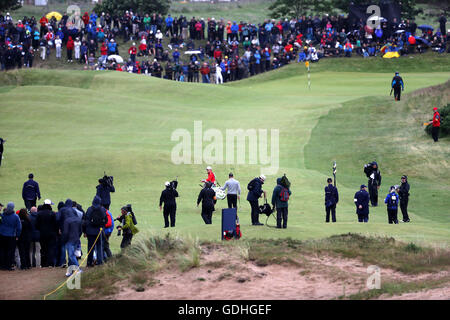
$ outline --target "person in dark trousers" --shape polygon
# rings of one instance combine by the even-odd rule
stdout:
[[[446,24],[447,20],[444,13],[442,13],[442,15],[440,17],[438,21],[439,21],[440,29],[442,35],[445,36],[446,34]]]
[[[281,185],[282,178],[277,178],[277,184],[274,188],[272,195],[272,199],[271,202],[274,209],[276,208],[277,214],[277,228],[287,228],[288,212],[288,201],[291,194],[291,191],[287,188]]]
[[[379,170],[377,162],[373,162],[364,166],[364,171],[366,175],[368,178],[368,185],[371,205],[375,207],[378,205],[378,189],[380,188],[381,182],[381,177],[380,170]]]
[[[432,137],[434,141],[434,142],[438,142],[439,136],[440,124],[441,118],[437,107],[434,107],[433,110],[434,112],[432,122]]]
[[[331,183],[333,182],[332,178],[328,178],[327,181],[328,185],[325,188],[325,204],[326,218],[326,222],[329,223],[330,219],[330,212],[331,214],[332,222],[336,222],[336,206],[339,200],[339,196],[337,188]]]
[[[233,173],[229,173],[229,178],[225,183],[223,187],[221,187],[221,190],[225,191],[224,190],[228,189],[227,194],[227,200],[228,208],[237,208],[237,201],[240,196],[241,190],[239,181],[237,181],[234,177]]]
[[[58,226],[58,230],[56,238],[55,258],[56,262],[56,267],[65,267],[66,265],[66,253],[65,246],[62,242],[62,237],[61,239],[63,225],[62,227],[61,211],[64,207],[64,202],[60,201],[57,206],[57,210],[55,214],[56,215],[56,219]]]
[[[204,187],[200,192],[197,201],[197,208],[199,205],[201,201],[202,203],[202,208],[201,215],[205,224],[212,224],[212,215],[214,210],[214,204],[215,206],[217,200],[216,199],[215,191],[211,188],[213,183],[209,182],[205,182],[205,186]]]
[[[104,208],[109,209],[111,202],[110,192],[115,192],[115,189],[113,185],[108,184],[104,177],[103,179],[99,179],[99,184],[96,188],[97,190],[96,195],[100,197],[101,201],[101,204]]]
[[[58,209],[59,217],[57,213],[57,219],[60,230],[58,236],[58,240],[59,246],[58,244],[59,253],[58,257],[57,266],[66,267],[66,253],[68,253],[68,250],[62,236],[64,232],[65,218],[73,216],[71,215],[77,214],[73,208],[73,201],[68,198],[64,204],[65,205],[60,208],[58,204]]]
[[[392,80],[391,85],[391,86],[394,91],[394,95],[395,101],[400,101],[401,95],[401,91],[405,90],[404,89],[404,83],[402,77],[400,77],[398,72],[396,72],[395,75]]]
[[[38,229],[36,228],[36,224],[38,213],[37,209],[36,207],[32,207],[30,211],[30,220],[32,227],[32,239],[30,251],[31,257],[31,261],[32,267],[40,267],[41,265],[41,254],[40,237],[40,233]]]
[[[16,247],[16,242],[19,238],[21,233],[22,227],[20,220],[14,209],[14,202],[9,202],[4,212],[0,215],[1,219],[0,228],[0,268],[3,270],[14,270],[15,251]]]
[[[4,149],[4,143],[7,141],[2,138],[0,138],[0,167],[2,162]]]
[[[367,223],[369,219],[369,194],[366,190],[367,187],[365,185],[361,185],[360,187],[360,191],[356,192],[354,196],[354,201],[356,208],[356,213],[358,217],[358,222],[362,222]]]
[[[384,202],[387,206],[388,222],[390,224],[398,224],[398,217],[397,219],[398,212],[399,195],[395,192],[395,187],[391,185],[390,190],[390,191],[387,195]]]
[[[106,209],[101,206],[101,201],[100,197],[96,195],[92,202],[92,206],[88,208],[83,218],[82,225],[82,230],[84,235],[88,240],[88,251],[90,251],[87,260],[87,267],[94,267],[94,256],[93,254],[95,249],[97,258],[96,263],[97,265],[101,265],[103,262],[103,244],[102,237],[100,233],[100,228],[104,229],[104,225],[106,224],[107,220],[106,213]]]
[[[265,180],[265,176],[261,175],[260,177],[255,178],[248,184],[247,188],[249,191],[247,197],[247,201],[249,201],[251,208],[251,219],[252,225],[256,226],[260,226],[264,224],[259,222],[259,215],[260,213],[258,200],[264,193],[264,198],[266,198],[266,191],[262,190],[262,186]]]
[[[133,221],[132,212],[128,209],[130,208],[126,206],[121,208],[121,216],[116,219],[122,223],[122,225],[118,226],[118,230],[123,231],[123,236],[122,241],[120,245],[121,249],[125,249],[127,247],[131,245],[131,242],[134,235],[140,231],[135,227],[135,225]]]
[[[162,191],[159,204],[160,211],[163,210],[164,221],[165,223],[164,228],[169,227],[169,217],[170,219],[170,227],[175,227],[176,215],[176,199],[179,195],[176,189],[172,186],[170,182],[166,181],[165,184],[165,190]],[[162,207],[164,203],[164,208]]]
[[[55,211],[54,213],[51,206],[53,204],[50,200],[46,199],[44,202],[44,204],[38,207],[38,215],[36,221],[36,228],[40,234],[41,256],[41,267],[54,267],[56,263],[56,241],[57,235],[59,228],[57,223]]]
[[[403,175],[401,178],[401,184],[398,190],[398,194],[400,199],[400,207],[402,214],[403,218],[403,222],[410,222],[410,219],[408,213],[408,209],[409,195],[410,186],[407,180],[407,176]]]
[[[80,238],[82,234],[82,221],[78,215],[75,210],[66,210],[65,215],[62,236],[62,240],[65,245],[67,249],[68,257],[68,266],[79,266],[77,258],[75,254]],[[71,276],[72,272],[67,271],[66,276]],[[69,204],[72,205],[72,202]],[[69,208],[72,209],[72,207]]]
[[[20,258],[20,269],[25,270],[31,268],[30,251],[33,230],[31,222],[28,214],[27,209],[23,208],[19,210],[19,216],[22,226],[22,230],[19,238],[17,244],[19,252]]]
[[[107,217],[107,223],[105,224],[105,228],[103,234],[103,241],[104,261],[106,262],[112,255],[109,244],[109,240],[111,235],[114,230],[114,219],[110,211],[106,209]]]
[[[24,183],[22,191],[22,197],[24,201],[25,207],[29,210],[30,210],[32,206],[36,206],[36,201],[37,199],[41,200],[41,196],[39,188],[39,184],[35,181],[34,180],[34,176],[31,172],[28,176],[29,180]]]

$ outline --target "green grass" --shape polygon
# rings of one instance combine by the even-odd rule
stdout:
[[[17,207],[24,205],[19,194],[29,172],[33,172],[41,187],[43,199],[50,198],[56,203],[69,197],[88,208],[94,195],[97,181],[105,172],[114,176],[117,193],[112,194],[111,212],[117,217],[121,206],[131,202],[137,215],[139,229],[159,235],[164,234],[162,213],[158,209],[159,196],[165,182],[178,176],[180,197],[178,201],[177,227],[169,232],[212,240],[220,240],[220,210],[226,206],[224,201],[218,201],[212,225],[204,226],[195,203],[206,164],[176,165],[171,162],[171,152],[176,143],[170,140],[173,130],[184,128],[193,134],[194,120],[203,120],[203,131],[214,127],[224,134],[226,129],[280,129],[280,168],[277,175],[269,175],[265,187],[270,196],[277,177],[286,172],[292,183],[288,229],[284,230],[251,227],[249,206],[245,198],[247,181],[260,174],[260,165],[212,164],[219,182],[223,183],[232,170],[244,189],[239,211],[244,239],[261,238],[317,239],[347,232],[386,236],[420,245],[447,246],[450,242],[447,193],[449,168],[448,158],[449,150],[448,139],[442,139],[438,145],[433,145],[421,126],[435,103],[448,103],[448,84],[419,94],[414,90],[444,83],[450,78],[448,55],[440,56],[431,55],[387,61],[380,58],[368,59],[331,59],[312,65],[312,88],[308,90],[304,65],[291,65],[280,70],[228,85],[221,86],[172,82],[143,76],[115,72],[28,70],[7,72],[0,75],[0,123],[2,137],[8,140],[0,173],[0,202],[14,201]],[[371,209],[370,224],[357,224],[352,197],[360,184],[366,182],[361,166],[375,157],[379,161],[383,177],[380,199],[391,184],[397,183],[402,174],[409,174],[411,185],[411,224],[388,225],[385,206]],[[334,159],[338,164],[338,184],[341,200],[338,206],[338,224],[324,224],[323,189]],[[395,104],[388,95],[393,70],[400,70],[406,84],[403,101]],[[114,233],[111,240],[113,252],[117,252],[120,240]],[[369,68],[367,72],[354,68],[357,62]]]

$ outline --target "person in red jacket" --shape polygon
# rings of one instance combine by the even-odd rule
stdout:
[[[42,37],[47,31],[47,26],[49,21],[48,20],[45,15],[39,20],[40,25],[41,25],[40,32],[40,36],[42,39]]]
[[[83,16],[82,15],[82,19],[84,23],[85,27],[89,24],[89,20],[90,20],[88,12],[85,12]]]
[[[66,45],[68,62],[73,62],[72,55],[74,47],[74,42],[71,36],[69,36],[68,40]]]
[[[432,135],[434,142],[438,142],[439,133],[440,127],[440,122],[441,118],[437,107],[435,107],[433,108],[434,112],[432,123]]]
[[[129,48],[128,52],[130,56],[131,61],[134,63],[136,59],[137,49],[135,45],[135,43],[133,43],[133,45]]]
[[[206,169],[206,171],[208,175],[207,179],[205,180],[201,180],[201,182],[209,182],[213,184],[214,186],[216,185],[216,181],[215,176],[213,172],[211,167],[209,165]]]

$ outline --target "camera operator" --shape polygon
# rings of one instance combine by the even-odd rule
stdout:
[[[133,213],[131,211],[131,206],[125,206],[121,208],[121,216],[115,219],[121,223],[121,225],[117,226],[118,236],[120,236],[123,230],[122,238],[123,236],[120,246],[123,249],[130,245],[132,240],[133,236],[139,232],[135,225],[133,217]]]
[[[98,180],[99,184],[96,188],[97,190],[96,195],[100,197],[101,201],[101,204],[104,208],[109,209],[111,202],[110,194],[111,192],[115,192],[115,189],[113,185],[113,177],[111,176],[109,177],[105,175],[104,177]]]
[[[371,205],[375,208],[378,204],[378,189],[380,188],[381,182],[381,177],[380,170],[379,170],[377,162],[376,163],[375,161],[368,164],[364,165],[364,171],[366,175],[368,178],[368,186],[370,198]]]
[[[160,206],[160,211],[163,209],[162,206],[164,202],[164,208],[163,213],[165,224],[164,228],[169,227],[169,216],[170,218],[170,227],[175,227],[176,213],[176,200],[175,198],[179,196],[176,190],[177,185],[176,181],[168,182],[168,180],[165,184],[166,189],[162,191],[160,199],[159,208]]]

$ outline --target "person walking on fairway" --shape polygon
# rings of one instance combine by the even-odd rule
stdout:
[[[165,223],[164,229],[165,228],[169,227],[169,217],[170,219],[170,227],[175,227],[176,211],[176,199],[179,195],[175,188],[172,187],[171,183],[167,181],[165,184],[166,189],[162,191],[160,198],[160,204],[159,202],[160,211],[163,210],[163,214]],[[164,209],[162,206],[164,203]]]
[[[276,208],[277,214],[277,228],[287,228],[288,210],[288,201],[291,194],[291,191],[287,188],[281,185],[282,178],[277,178],[277,184],[273,190],[272,199],[271,203],[274,208]]]
[[[211,188],[213,183],[209,182],[205,182],[205,186],[200,192],[197,201],[197,208],[199,205],[201,201],[202,203],[202,208],[201,215],[206,225],[207,224],[212,224],[212,215],[214,210],[214,206],[217,200],[216,199],[215,191]]]
[[[229,173],[229,180],[226,181],[224,186],[219,189],[223,190],[228,189],[227,196],[228,209],[229,208],[237,208],[237,202],[238,198],[240,199],[241,190],[239,181],[235,179],[233,173]]]
[[[391,185],[390,189],[390,193],[388,193],[384,201],[387,205],[388,220],[389,224],[398,224],[398,220],[397,216],[398,212],[398,207],[399,197],[397,193],[395,191],[395,187]]]
[[[402,77],[400,77],[398,72],[396,72],[395,75],[392,80],[391,85],[391,86],[394,91],[394,95],[395,101],[400,101],[401,93],[401,91],[404,91],[404,83]]]
[[[22,191],[22,197],[24,201],[25,207],[30,211],[31,207],[36,206],[36,201],[37,199],[41,200],[41,196],[39,188],[39,184],[35,181],[34,180],[34,176],[31,172],[28,176],[29,180],[24,183]]]
[[[369,219],[369,194],[366,190],[366,186],[365,185],[361,185],[360,187],[360,191],[356,192],[354,198],[354,202],[356,206],[356,213],[358,216],[358,222],[362,222],[367,223]]]
[[[371,205],[375,207],[378,205],[378,189],[380,188],[381,182],[381,177],[380,170],[379,170],[377,162],[373,162],[364,166],[364,171],[366,175],[368,178],[368,185]]]
[[[410,222],[409,216],[408,213],[408,208],[409,194],[410,186],[407,180],[407,176],[403,175],[401,178],[401,184],[399,188],[398,193],[400,200],[400,207],[403,217],[403,222]]]
[[[440,124],[441,118],[437,107],[434,107],[433,110],[434,112],[432,122],[432,135],[434,142],[438,142],[439,136]]]
[[[266,198],[266,191],[262,190],[262,186],[266,178],[263,174],[259,177],[255,178],[248,184],[247,189],[249,190],[247,198],[247,201],[249,201],[251,208],[251,219],[252,225],[259,226],[264,224],[259,222],[259,214],[260,212],[259,207],[258,200],[264,193],[264,198]]]
[[[330,212],[332,217],[332,222],[336,222],[336,206],[339,200],[338,190],[337,189],[332,183],[333,182],[332,178],[328,178],[327,181],[328,185],[325,188],[325,204],[326,218],[326,222],[329,223],[330,219]]]

